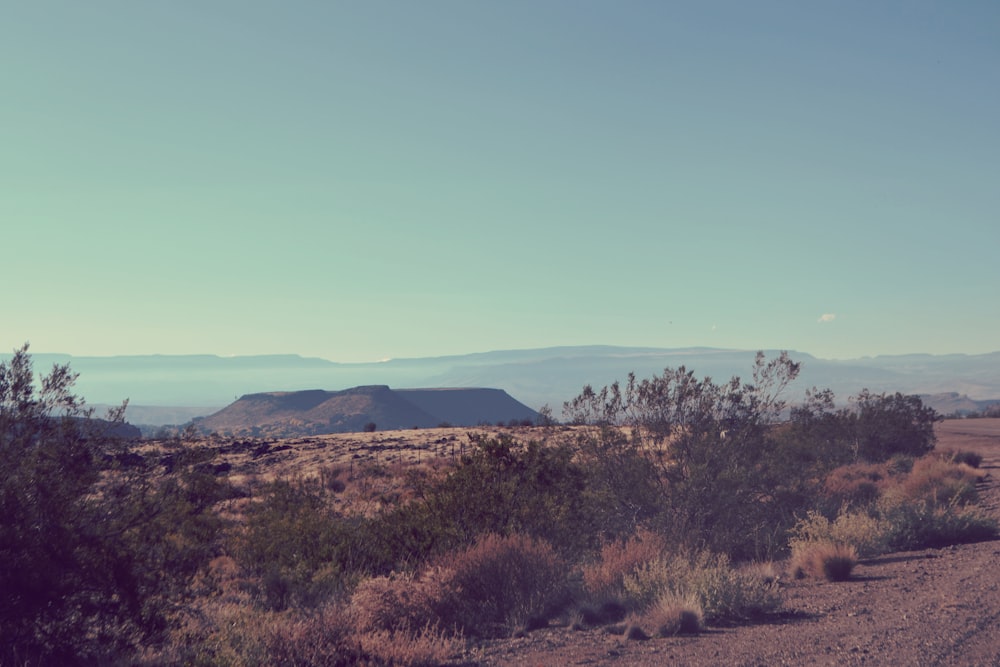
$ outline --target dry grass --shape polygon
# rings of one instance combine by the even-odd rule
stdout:
[[[331,604],[309,614],[290,612],[261,612],[239,604],[214,602],[203,606],[197,617],[191,617],[172,634],[171,642],[154,654],[148,651],[139,664],[147,665],[188,664],[225,667],[254,667],[265,664],[278,666],[315,665],[322,667],[337,667],[360,664],[363,657],[356,642],[350,637],[342,610]]]
[[[965,464],[973,468],[979,468],[982,462],[983,457],[980,453],[967,450],[948,448],[936,449],[934,453],[938,458],[949,463],[961,464]]]
[[[632,574],[625,577],[624,582],[628,605],[634,609],[646,610],[666,596],[676,599],[691,599],[697,601],[706,620],[713,622],[744,621],[771,613],[781,606],[781,595],[777,580],[767,569],[758,566],[734,567],[726,556],[701,551],[689,556],[673,555],[642,564]]]
[[[215,602],[204,606],[197,618],[191,618],[174,633],[171,642],[157,652],[147,652],[138,664],[150,667],[171,664],[187,664],[224,667],[256,667],[260,665],[338,667],[358,665],[391,665],[399,667],[429,667],[443,664],[461,651],[464,645],[462,640],[432,625],[410,628],[356,630],[349,608],[332,604],[308,613],[300,611],[272,612],[252,610],[245,605]]]
[[[926,502],[936,505],[943,505],[954,503],[965,505],[975,502],[978,496],[976,485],[987,474],[964,463],[951,463],[932,455],[916,460],[910,473],[886,491],[886,495],[900,504],[912,502]]]
[[[357,639],[360,651],[363,655],[368,656],[377,664],[382,664],[403,667],[434,667],[442,664],[460,652],[463,647],[462,640],[442,631],[435,626],[426,626],[417,630],[404,629],[393,631],[384,630],[360,634]]]
[[[792,530],[790,545],[794,551],[797,545],[807,546],[814,543],[829,542],[853,546],[860,557],[869,557],[882,554],[888,550],[887,535],[889,527],[884,520],[874,517],[865,511],[850,511],[843,508],[833,522],[817,512],[808,512],[806,517],[798,522]]]
[[[812,577],[825,579],[829,581],[844,581],[850,578],[852,571],[858,561],[857,550],[851,545],[826,541],[800,542],[793,546],[790,567],[793,574],[796,578]]]
[[[690,594],[681,596],[673,593],[667,593],[660,597],[654,605],[642,615],[637,622],[644,627],[650,628],[652,636],[667,637],[683,634],[695,634],[701,631],[704,625],[704,613],[700,602],[696,596]]]

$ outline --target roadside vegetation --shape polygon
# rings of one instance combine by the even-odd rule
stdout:
[[[933,427],[939,417],[913,396],[862,393],[840,408],[829,391],[812,390],[803,404],[787,406],[781,397],[800,369],[786,354],[770,360],[759,354],[749,382],[702,379],[683,368],[594,390],[587,386],[563,410],[572,438],[549,438],[559,427],[550,416],[526,438],[472,433],[454,460],[427,459],[414,469],[389,464],[321,469],[317,474],[253,484],[229,479],[217,445],[176,440],[152,447],[116,438],[122,409],[98,420],[72,392],[74,373],[62,365],[36,380],[26,345],[0,368],[0,615],[0,664],[279,665],[435,665],[455,658],[477,641],[529,632],[556,622],[580,630],[597,627],[636,638],[698,632],[709,626],[753,622],[779,612],[788,577],[849,578],[858,562],[885,552],[995,538],[998,523],[977,507],[978,459],[966,452],[936,452]]]

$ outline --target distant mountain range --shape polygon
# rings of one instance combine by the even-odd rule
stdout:
[[[76,390],[92,404],[115,404],[130,398],[128,417],[133,423],[158,424],[177,423],[214,412],[245,395],[264,392],[295,392],[312,389],[338,391],[358,386],[385,385],[393,387],[456,388],[489,387],[501,389],[534,410],[548,404],[559,418],[563,402],[576,396],[586,383],[598,387],[623,379],[631,371],[644,378],[681,365],[701,376],[723,381],[735,375],[748,379],[756,351],[707,348],[650,348],[599,346],[582,346],[489,352],[456,356],[402,359],[368,363],[340,363],[292,355],[228,357],[205,355],[169,355],[90,357],[32,353],[36,371],[44,372],[54,363],[69,363],[80,376]],[[789,390],[790,401],[802,396],[808,387],[831,388],[842,402],[862,389],[930,395],[953,393],[964,400],[991,402],[1000,398],[1000,352],[981,354],[875,356],[849,360],[821,359],[805,353],[790,351],[792,359],[803,363],[802,374]],[[771,357],[779,352],[765,351]]]
[[[536,422],[538,413],[515,400],[503,390],[478,388],[466,389],[391,389],[385,385],[357,387],[335,392],[316,390],[293,392],[271,392],[246,395],[220,411],[193,422],[201,431],[232,435],[260,435],[282,437],[358,431],[369,429],[390,430],[408,428],[428,428],[447,424],[455,426],[473,426],[482,424]]]

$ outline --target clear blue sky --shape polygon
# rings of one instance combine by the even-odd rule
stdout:
[[[0,25],[0,274],[5,293],[0,311],[0,347],[88,355],[155,353],[291,353],[349,361],[574,344],[788,348],[834,358],[914,352],[979,353],[1000,348],[1000,2],[754,2],[502,1],[50,1],[6,3]]]

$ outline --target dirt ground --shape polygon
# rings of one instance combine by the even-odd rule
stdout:
[[[656,665],[757,667],[813,665],[892,665],[928,667],[1000,667],[1000,540],[945,548],[891,554],[862,562],[847,583],[786,580],[784,611],[767,622],[744,626],[714,628],[695,636],[632,642],[599,629],[580,631],[557,627],[536,631],[523,638],[491,642],[467,655],[469,664],[488,666],[610,665],[647,667]],[[989,473],[981,488],[983,505],[1000,517],[1000,419],[949,420],[937,425],[938,447],[978,451],[984,458],[981,467]]]

